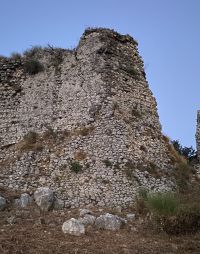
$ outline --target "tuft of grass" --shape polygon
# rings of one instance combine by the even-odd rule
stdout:
[[[78,173],[82,171],[82,167],[84,166],[80,165],[81,164],[77,161],[72,161],[74,162],[71,162],[70,168],[73,172]]]
[[[43,150],[43,146],[42,145],[39,141],[39,139],[38,141],[39,135],[35,132],[31,131],[25,135],[23,139],[19,144],[19,149],[21,152],[34,151],[38,151],[38,152]]]
[[[133,116],[137,118],[141,118],[142,117],[141,113],[136,109],[134,107],[131,111],[132,116]]]
[[[109,159],[105,159],[104,161],[103,159],[103,163],[104,163],[106,167],[112,167],[113,164],[112,163]]]
[[[146,201],[148,206],[149,206],[150,210],[152,210],[158,214],[161,214],[170,215],[174,214],[179,204],[179,203],[178,199],[174,193],[168,192],[166,193],[152,193],[147,195]]]
[[[133,66],[127,66],[125,67],[121,67],[121,69],[131,76],[136,79],[138,79],[139,75],[138,69],[137,71]]]
[[[56,140],[57,136],[58,138],[58,133],[55,131],[54,131],[52,127],[48,127],[46,131],[44,132],[43,137],[44,140],[52,140],[50,139]]]
[[[32,75],[34,75],[44,70],[44,66],[40,63],[41,62],[35,59],[29,59],[27,60],[26,60],[23,67],[24,67],[24,71],[29,74]]]
[[[74,157],[76,160],[81,161],[85,159],[86,159],[87,155],[83,150],[80,150],[76,152],[74,156]]]
[[[33,131],[29,131],[24,137],[24,140],[28,143],[32,143],[30,144],[36,143],[38,136],[38,134],[37,133]]]
[[[159,170],[159,167],[153,162],[149,162],[146,168],[146,169],[153,177],[158,179],[159,178],[160,178],[163,172]]]
[[[125,163],[125,168],[124,166],[126,176],[131,180],[134,180],[135,178],[134,173],[134,169],[138,167],[137,166],[133,161],[129,160]]]
[[[76,134],[78,135],[85,136],[89,135],[94,129],[96,127],[92,126],[83,126],[83,127],[76,130]]]

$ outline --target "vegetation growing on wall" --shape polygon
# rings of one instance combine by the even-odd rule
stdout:
[[[166,193],[147,193],[147,192],[143,195],[139,194],[137,201],[136,207],[138,212],[143,213],[150,213],[152,221],[156,222],[156,226],[161,230],[169,234],[182,234],[194,232],[200,230],[200,206],[199,191],[196,193],[193,188],[192,192],[193,198],[188,200],[188,195],[180,195],[177,193],[168,192]]]
[[[21,152],[34,151],[40,151],[44,148],[43,147],[40,141],[39,140],[39,135],[35,132],[31,131],[27,133],[18,145],[19,149]]]
[[[78,173],[82,171],[83,166],[77,161],[72,161],[70,167],[71,171],[76,172],[74,173]]]
[[[26,60],[23,67],[24,67],[24,71],[29,74],[32,75],[34,75],[44,70],[44,67],[39,60],[33,59],[30,59]]]

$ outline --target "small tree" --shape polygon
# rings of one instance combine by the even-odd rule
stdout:
[[[180,142],[178,141],[180,140],[174,140],[172,141],[171,142],[175,149],[178,153],[186,158],[190,163],[196,156],[196,152],[191,145],[191,147],[185,147],[181,146]]]

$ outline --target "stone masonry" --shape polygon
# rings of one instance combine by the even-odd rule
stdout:
[[[200,110],[198,110],[197,113],[197,121],[196,136],[196,141],[197,155],[199,162],[200,160]]]
[[[170,173],[173,168],[166,142],[162,134],[155,100],[148,86],[145,76],[143,62],[138,53],[136,41],[128,35],[121,35],[109,29],[87,29],[82,36],[78,45],[74,50],[62,50],[62,62],[58,65],[51,51],[38,49],[37,58],[44,66],[44,70],[34,75],[27,74],[24,70],[25,55],[20,60],[6,59],[0,60],[0,186],[31,192],[41,186],[48,186],[56,192],[59,198],[64,199],[66,207],[76,207],[91,204],[102,206],[127,206],[133,203],[139,187],[144,187],[155,191],[172,189],[174,185]]]

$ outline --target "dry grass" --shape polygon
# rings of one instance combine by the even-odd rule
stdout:
[[[75,134],[83,136],[86,136],[90,134],[95,128],[94,126],[90,126],[88,127],[84,127],[80,128],[75,131]]]
[[[16,145],[16,149],[21,152],[34,151],[41,151],[43,148],[42,144],[39,140],[39,135],[36,133],[32,131],[28,132],[20,142]]]
[[[87,156],[87,154],[82,150],[80,150],[76,152],[74,156],[74,159],[80,161],[85,160]]]

